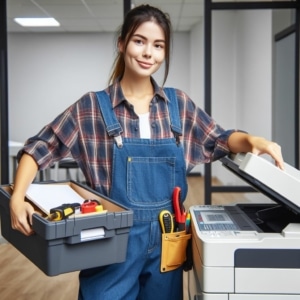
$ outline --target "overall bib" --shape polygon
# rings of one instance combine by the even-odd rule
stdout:
[[[121,136],[122,129],[113,111],[110,99],[105,92],[97,93],[99,103],[107,128],[108,134],[115,138],[113,157],[112,185],[110,198],[133,210],[133,225],[129,234],[126,262],[88,270],[80,271],[80,286],[79,299],[99,300],[124,299],[132,300],[136,299],[147,300],[182,300],[182,268],[164,273],[160,273],[161,239],[161,229],[158,217],[161,210],[166,209],[173,212],[172,201],[172,193],[175,186],[181,187],[183,200],[187,194],[186,169],[182,145],[178,142],[181,128],[176,96],[174,89],[165,89],[169,99],[168,107],[171,123],[171,129],[176,137],[165,139],[150,139],[128,138]]]

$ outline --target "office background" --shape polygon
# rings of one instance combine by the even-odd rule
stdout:
[[[106,87],[115,53],[115,35],[111,33],[8,33],[8,74],[9,96],[9,140],[23,142],[64,109],[88,91],[102,89]],[[291,24],[291,11],[253,10],[245,11],[217,11],[213,13],[212,40],[212,115],[224,128],[237,128],[272,139],[272,106],[274,66],[274,34]],[[189,32],[175,32],[170,74],[166,85],[185,90],[200,107],[204,107],[203,50],[203,22],[199,21]],[[224,184],[236,184],[236,179],[228,174],[217,162],[213,167],[213,176],[217,176]],[[154,76],[161,83],[161,72]],[[203,171],[202,167],[197,167],[194,172]]]
[[[68,105],[72,103],[88,90],[100,89],[106,85],[113,55],[113,35],[89,33],[85,34],[20,34],[8,33],[9,98],[9,136],[11,140],[22,141],[33,134]],[[274,11],[265,10],[255,11],[223,11],[214,12],[212,38],[213,36],[212,97],[212,116],[226,128],[242,128],[252,133],[272,138],[274,125],[272,111],[272,102],[274,98],[274,75],[275,69],[274,60],[277,59],[274,38],[275,34],[292,24],[291,12],[278,11],[279,17],[274,21]],[[190,32],[180,32],[175,34],[171,72],[167,85],[175,86],[184,90],[202,107],[204,102],[203,49],[203,24],[200,20]],[[213,175],[221,179],[227,184],[232,184],[233,180],[220,165],[216,163],[213,167]],[[282,47],[283,53],[291,59],[291,52]],[[282,119],[284,123],[290,119],[291,113]],[[285,69],[282,77],[288,80]],[[283,132],[286,136],[290,134],[289,130]],[[70,279],[67,285],[73,287]],[[14,277],[23,272],[17,271]],[[284,97],[290,90],[283,92]],[[44,286],[51,286],[47,281]],[[7,282],[3,290],[7,289]],[[278,123],[281,128],[283,123]]]

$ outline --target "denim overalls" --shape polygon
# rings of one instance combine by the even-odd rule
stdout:
[[[173,211],[172,204],[172,194],[174,186],[181,186],[183,200],[187,194],[186,169],[182,145],[178,142],[181,131],[181,127],[175,90],[171,89],[164,89],[169,99],[168,107],[171,123],[171,129],[176,137],[167,139],[148,139],[126,138],[121,135],[122,129],[113,111],[110,99],[105,92],[97,93],[99,103],[107,128],[107,133],[115,139],[113,159],[112,185],[110,198],[133,210],[134,214],[133,226],[129,234],[126,262],[83,271],[80,275],[80,286],[79,299],[92,300],[112,300],[126,299],[157,300],[182,300],[182,268],[170,272],[160,273],[161,237],[161,229],[158,217],[161,210],[166,209]]]

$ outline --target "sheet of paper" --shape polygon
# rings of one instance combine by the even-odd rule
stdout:
[[[28,189],[26,193],[26,197],[35,204],[46,213],[49,214],[51,209],[59,206],[63,204],[72,203],[83,203],[85,199],[82,197],[68,185],[60,184],[31,184]]]

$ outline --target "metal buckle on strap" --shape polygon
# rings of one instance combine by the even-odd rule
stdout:
[[[123,146],[123,144],[121,135],[117,135],[119,136],[115,136],[114,139],[118,148],[122,148]]]
[[[176,145],[179,146],[181,141],[180,140],[180,135],[176,133],[175,136],[176,141]]]

